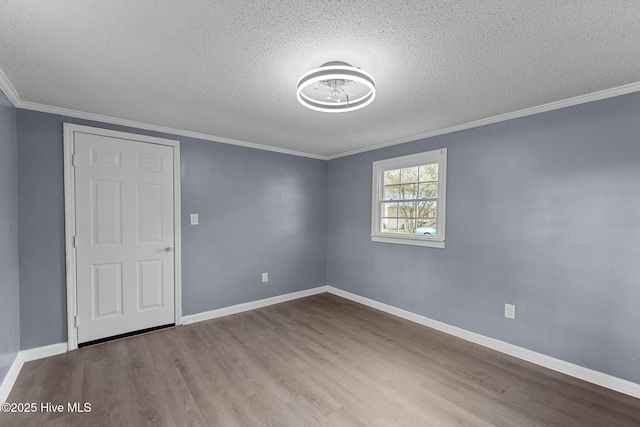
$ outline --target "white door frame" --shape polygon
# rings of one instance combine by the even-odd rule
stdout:
[[[181,211],[180,178],[180,141],[104,129],[68,123],[64,123],[64,182],[65,204],[65,229],[67,308],[68,350],[78,349],[77,327],[76,322],[77,311],[76,250],[74,244],[76,229],[75,204],[75,173],[73,165],[74,145],[74,133],[78,132],[169,146],[174,147],[174,258],[175,266],[174,271],[175,303],[174,318],[176,326],[181,324],[182,313],[181,294]]]

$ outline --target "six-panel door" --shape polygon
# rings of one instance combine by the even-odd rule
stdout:
[[[174,323],[174,205],[173,147],[118,138],[76,132],[74,140],[74,163],[75,171],[78,343],[85,342],[161,325]]]

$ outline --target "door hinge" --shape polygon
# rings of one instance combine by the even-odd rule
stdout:
[[[76,248],[77,248],[78,239],[76,235],[74,235],[73,238],[73,247]]]
[[[77,166],[77,156],[78,155],[74,154],[72,156],[72,166]]]
[[[75,328],[78,328],[79,322],[79,317],[80,316],[76,315],[74,317],[74,324]]]

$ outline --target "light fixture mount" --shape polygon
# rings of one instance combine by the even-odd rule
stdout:
[[[328,112],[344,112],[357,110],[370,104],[376,96],[376,86],[373,77],[368,73],[343,61],[330,61],[317,68],[305,73],[299,80],[297,86],[297,100],[306,107],[317,111]]]

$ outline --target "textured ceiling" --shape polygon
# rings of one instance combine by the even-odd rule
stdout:
[[[0,0],[0,68],[22,101],[118,118],[323,156],[331,156],[395,141],[400,142],[453,126],[640,81],[640,1],[597,0],[467,1],[385,0],[204,0],[184,2],[163,0]],[[346,61],[373,74],[379,91],[373,104],[361,110],[342,114],[319,113],[305,108],[296,101],[295,89],[298,78],[307,71],[331,60]]]

